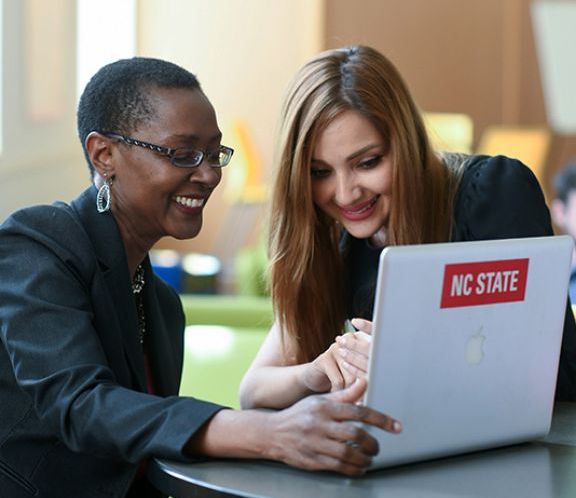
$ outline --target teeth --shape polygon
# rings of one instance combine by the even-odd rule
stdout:
[[[175,199],[176,202],[184,206],[192,208],[198,207],[202,207],[204,203],[204,199],[193,198],[181,196],[176,196]]]
[[[375,203],[377,199],[375,199],[363,208],[357,211],[355,211],[347,210],[348,213],[355,214],[355,215],[360,214],[372,208]]]

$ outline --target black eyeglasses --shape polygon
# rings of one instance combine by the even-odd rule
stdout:
[[[198,167],[205,158],[212,167],[223,167],[228,165],[234,152],[232,148],[221,145],[216,150],[207,151],[191,148],[172,148],[164,147],[111,132],[103,132],[102,135],[118,140],[128,145],[132,145],[146,148],[164,156],[168,157],[173,165],[180,168],[193,168]]]

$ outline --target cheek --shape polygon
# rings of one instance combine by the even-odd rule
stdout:
[[[312,198],[313,202],[321,208],[327,201],[329,197],[329,189],[327,180],[323,180],[321,181],[317,180],[312,182],[312,190],[311,188]]]
[[[392,174],[391,169],[388,169],[385,174],[382,188],[383,190],[383,194],[389,196],[392,194]]]
[[[144,189],[152,193],[158,193],[156,194],[171,192],[176,186],[182,182],[181,177],[173,172],[165,168],[163,169],[157,169],[151,168],[142,172],[138,181],[142,184]]]
[[[127,178],[128,182],[132,187],[133,189],[138,191],[147,190],[161,183],[159,179],[159,173],[154,168],[146,167],[140,167],[138,168],[134,168],[128,173]]]
[[[385,196],[389,196],[391,193],[391,188],[392,184],[391,175],[387,172],[381,172],[376,173],[369,178],[366,178],[365,185],[371,190],[375,193]]]
[[[213,168],[215,180],[214,183],[214,187],[215,187],[221,183],[222,177],[223,172],[221,168]]]

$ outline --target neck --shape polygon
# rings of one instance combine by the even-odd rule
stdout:
[[[146,238],[141,236],[137,231],[132,229],[132,225],[125,220],[124,217],[117,213],[112,209],[117,222],[125,250],[130,274],[133,277],[139,264],[141,264],[151,248],[158,240],[149,240]]]
[[[130,232],[120,228],[121,235],[124,246],[130,274],[132,277],[135,275],[137,267],[142,263],[153,244],[144,243],[140,238],[131,236]]]

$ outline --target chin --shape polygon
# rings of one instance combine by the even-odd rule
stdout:
[[[169,235],[178,240],[186,240],[194,238],[199,234],[201,230],[202,225],[201,223],[196,226],[192,227],[185,228],[187,229],[174,231],[168,234]]]
[[[362,227],[348,226],[344,225],[344,227],[348,232],[349,234],[358,239],[368,239],[372,237],[377,231],[378,233],[379,228],[375,229],[374,227]]]

